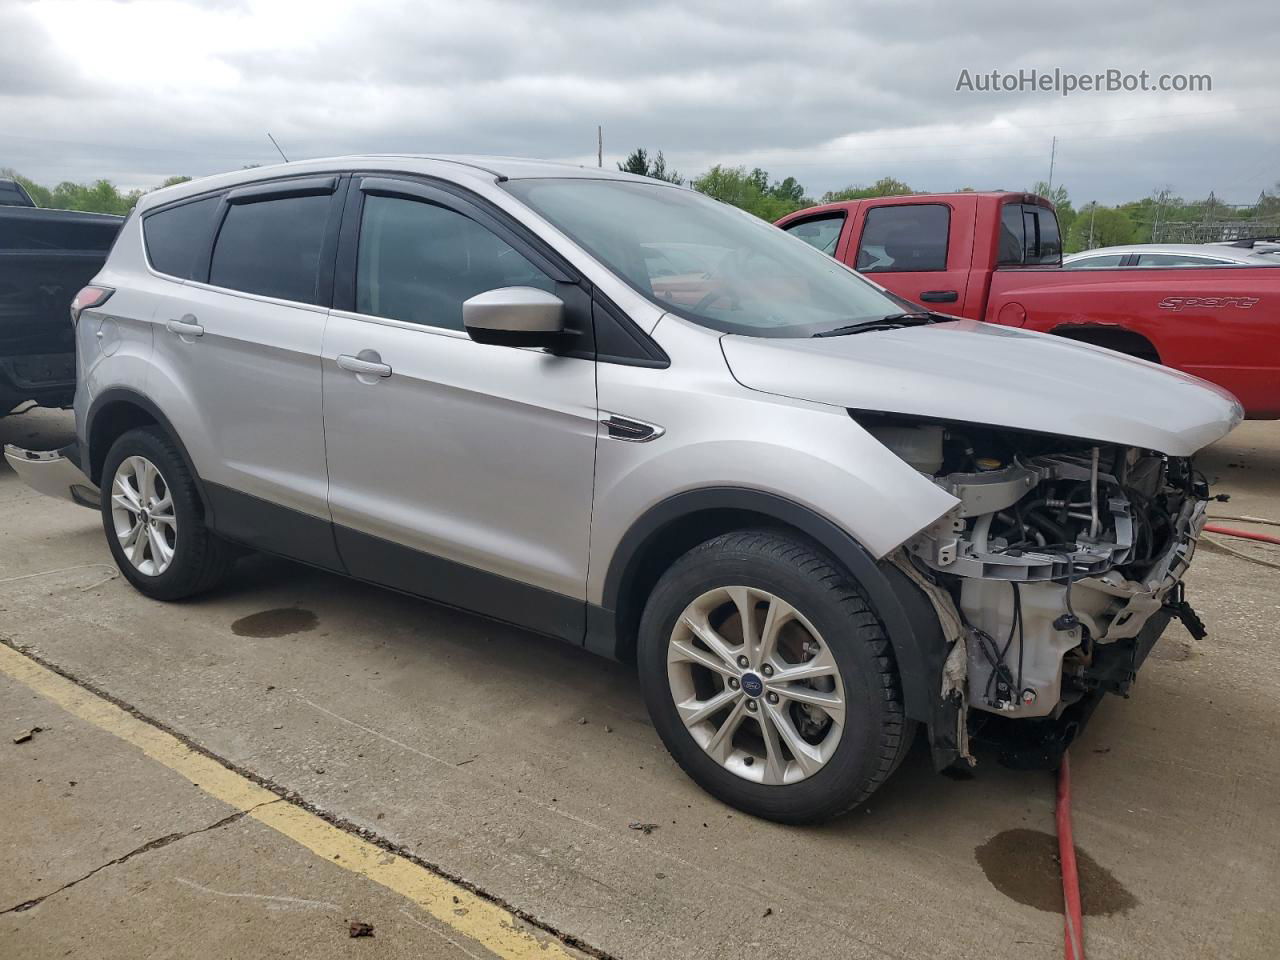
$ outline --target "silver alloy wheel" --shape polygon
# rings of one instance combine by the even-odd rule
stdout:
[[[173,501],[168,483],[155,465],[144,456],[129,456],[120,463],[113,478],[111,488],[111,512],[114,529],[123,552],[135,569],[146,576],[160,576],[171,566],[176,548],[178,530]]]
[[[790,604],[765,590],[729,585],[708,591],[688,605],[678,620],[669,641],[667,663],[669,684],[676,710],[693,739],[721,766],[744,779],[771,785],[795,783],[816,774],[835,753],[845,725],[845,700],[842,680],[830,648],[810,622]]]

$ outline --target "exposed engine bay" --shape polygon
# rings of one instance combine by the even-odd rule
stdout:
[[[979,426],[932,423],[859,415],[858,419],[877,439],[960,501],[951,511],[907,541],[902,548],[918,582],[932,586],[931,595],[941,617],[958,623],[956,643],[944,679],[970,709],[1013,719],[1060,718],[1073,706],[1107,692],[1126,693],[1139,666],[1171,616],[1179,617],[1194,633],[1201,627],[1183,596],[1181,582],[1206,518],[1208,489],[1187,458],[1175,458],[1137,448]]]

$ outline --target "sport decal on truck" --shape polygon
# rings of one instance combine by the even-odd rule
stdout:
[[[1228,296],[1224,297],[1200,297],[1196,298],[1174,297],[1168,297],[1162,300],[1157,304],[1158,308],[1167,310],[1178,311],[1188,308],[1200,307],[1207,308],[1224,308],[1233,307],[1239,309],[1250,309],[1261,300],[1256,297],[1241,297]]]

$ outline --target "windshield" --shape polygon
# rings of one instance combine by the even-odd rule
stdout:
[[[717,330],[760,337],[801,337],[914,308],[881,290],[804,242],[751,215],[687,189],[625,181],[582,179],[530,179],[507,181],[504,187],[574,240],[643,295],[675,313]]]

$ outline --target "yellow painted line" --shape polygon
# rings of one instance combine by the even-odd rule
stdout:
[[[0,642],[0,671],[77,717],[125,741],[210,794],[339,867],[362,876],[410,900],[450,928],[466,936],[501,958],[552,960],[575,957],[553,938],[535,936],[520,920],[501,907],[399,855],[393,854],[355,835],[346,832],[298,806],[280,800],[278,796],[193,749],[172,736],[28,658],[7,645]]]

